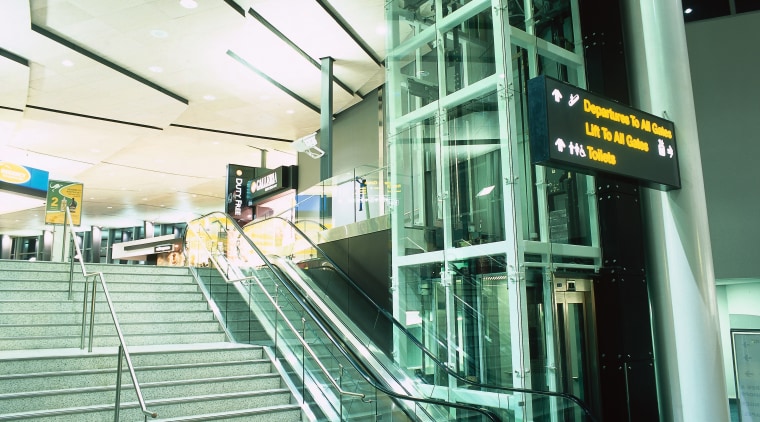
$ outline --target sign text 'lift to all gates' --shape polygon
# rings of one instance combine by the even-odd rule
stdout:
[[[664,190],[680,189],[680,178],[674,126],[673,122],[601,97],[576,87],[545,76],[539,76],[528,81],[529,123],[532,163],[592,174],[603,172],[637,180],[647,187]]]

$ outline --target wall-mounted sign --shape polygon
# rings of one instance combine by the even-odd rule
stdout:
[[[254,208],[257,203],[283,192],[297,187],[297,166],[282,166],[276,169],[259,168],[229,164],[228,166],[226,201],[226,212],[230,215],[242,226],[253,220],[254,216]]]
[[[72,220],[72,224],[77,226],[81,224],[81,217],[83,193],[83,184],[64,181],[50,180],[48,185],[45,215],[45,224],[65,224],[65,211],[68,207]]]
[[[681,187],[674,124],[670,121],[590,93],[574,86],[543,76],[539,76],[528,81],[528,103],[531,155],[533,164],[540,164],[592,174],[604,172],[638,180],[645,186],[665,190],[677,189]]]
[[[8,162],[0,161],[0,190],[6,190],[18,193],[44,198],[47,192],[49,173],[46,171],[37,169]]]
[[[160,245],[154,246],[154,253],[157,253],[170,252],[174,250],[174,245],[172,244],[163,244],[165,245]]]
[[[739,421],[748,422],[760,420],[760,330],[742,330],[740,331],[732,331],[732,339],[736,393],[738,404]]]

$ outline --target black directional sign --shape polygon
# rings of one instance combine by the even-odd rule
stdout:
[[[603,172],[640,180],[645,186],[665,190],[677,189],[681,187],[676,145],[675,130],[673,122],[601,97],[576,87],[545,76],[539,76],[528,81],[529,128],[532,162],[592,174]]]

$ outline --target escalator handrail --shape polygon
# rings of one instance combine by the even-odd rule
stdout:
[[[493,412],[487,409],[459,403],[442,400],[404,395],[380,385],[372,376],[367,373],[362,364],[358,363],[352,354],[347,351],[341,342],[336,340],[328,328],[323,325],[321,320],[311,308],[284,278],[281,273],[245,233],[236,221],[226,213],[216,211],[203,215],[195,220],[200,220],[216,215],[224,219],[234,227],[247,242],[283,285],[303,308],[329,340],[340,352],[365,381],[376,389],[389,396],[399,399],[461,409],[480,413],[493,422],[502,422],[500,418]],[[187,232],[190,227],[189,223],[184,229],[183,238],[187,244]]]
[[[272,217],[258,221],[252,221],[243,227],[252,226],[265,222],[272,219],[278,219],[284,221],[289,225],[313,247],[331,266],[326,268],[330,268],[335,271],[357,292],[363,297],[382,315],[401,331],[406,337],[436,364],[441,369],[458,380],[475,387],[519,393],[540,395],[564,398],[573,402],[580,407],[589,418],[591,422],[595,422],[596,419],[586,404],[576,396],[567,393],[529,389],[525,388],[509,387],[493,385],[475,382],[463,377],[455,372],[446,364],[442,362],[428,349],[395,318],[385,309],[378,304],[370,297],[317,245],[302,231],[289,220],[279,217]]]
[[[229,279],[225,273],[221,271],[219,272],[226,283],[231,284],[239,282],[244,283],[254,280],[272,305],[281,316],[283,320],[296,337],[301,345],[309,354],[316,363],[332,385],[341,395],[348,395],[358,397],[364,401],[365,394],[344,390],[340,387],[316,354],[313,349],[293,325],[287,317],[281,307],[279,307],[276,300],[269,294],[256,276],[252,276],[234,279]],[[213,254],[209,254],[217,268],[221,268]]]

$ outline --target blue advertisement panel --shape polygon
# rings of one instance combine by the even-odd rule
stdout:
[[[49,172],[43,170],[12,163],[5,161],[0,161],[0,190],[10,191],[22,194],[44,198],[46,197],[49,177]]]

